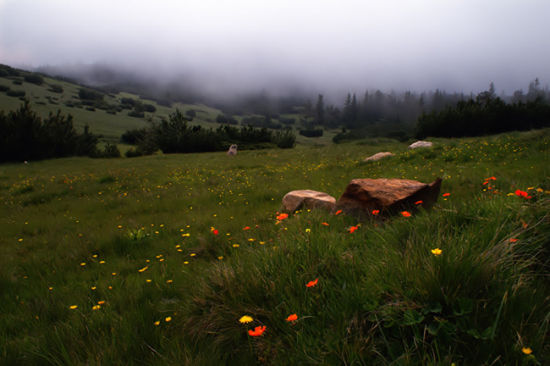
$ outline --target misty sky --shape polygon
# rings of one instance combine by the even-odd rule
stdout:
[[[295,84],[322,92],[341,90],[362,92],[368,89],[423,90],[445,89],[451,91],[478,92],[487,88],[490,81],[494,81],[498,92],[526,89],[529,81],[539,76],[544,87],[550,83],[550,0],[381,0],[377,1],[269,0],[217,0],[0,0],[0,63],[26,67],[50,65],[70,67],[81,64],[103,63],[145,73],[159,73],[167,80],[184,75],[195,75],[207,89],[227,91]]]

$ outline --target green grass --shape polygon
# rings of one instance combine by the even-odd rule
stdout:
[[[435,149],[408,151],[407,145],[384,139],[324,146],[308,145],[289,150],[244,151],[231,158],[222,153],[151,156],[131,159],[102,159],[71,158],[0,166],[0,297],[0,360],[6,365],[65,364],[199,365],[246,364],[465,365],[542,365],[550,362],[550,288],[548,280],[550,241],[550,130],[466,139],[434,139]],[[451,193],[430,211],[421,210],[410,218],[398,217],[383,221],[367,220],[351,235],[347,228],[358,223],[353,217],[320,211],[300,212],[277,224],[275,219],[283,195],[293,189],[316,189],[338,197],[352,178],[411,178],[426,182],[443,177],[442,191]],[[397,156],[378,162],[365,163],[362,159],[379,151],[393,151]],[[247,330],[265,324],[264,336],[248,337]],[[527,190],[533,198],[526,200],[513,194],[516,189]],[[245,314],[255,318],[248,326],[237,322]],[[489,191],[483,183],[491,175],[497,178]],[[297,313],[298,321],[288,324],[286,316]],[[306,288],[306,282],[319,278],[318,286]],[[534,350],[530,357],[521,352],[524,346]],[[433,248],[443,249],[440,257],[430,253]],[[92,308],[105,300],[97,311]]]

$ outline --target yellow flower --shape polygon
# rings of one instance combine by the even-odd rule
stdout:
[[[116,276],[118,274],[116,272],[112,272],[112,276]]]
[[[183,264],[186,265],[190,263],[188,261],[184,261]]]
[[[247,315],[243,315],[245,316],[242,316],[239,320],[240,323],[244,324],[249,323],[253,321],[253,318]]]
[[[80,265],[81,266],[86,266],[86,263],[85,262],[81,262]]]
[[[190,256],[192,257],[196,256],[196,253],[191,253]]]
[[[218,260],[223,260],[224,257],[222,256],[218,256]]]
[[[310,233],[311,231],[311,229],[310,228],[306,228],[305,231],[306,233]]]
[[[159,326],[160,325],[160,321],[155,321],[154,324],[155,326]]]
[[[173,283],[173,280],[169,279],[171,280],[167,280],[166,283],[170,284]]]
[[[530,355],[532,353],[532,349],[528,347],[523,347],[522,350],[523,353],[527,355]]]
[[[105,262],[106,261],[102,260],[98,263],[103,264],[105,264]]]
[[[146,279],[147,284],[148,283],[151,283],[153,281],[150,279]]]
[[[143,272],[147,270],[148,268],[148,266],[146,266],[138,270],[138,272]]]
[[[166,323],[167,322],[169,322],[173,319],[169,316],[165,318]]]
[[[72,310],[76,309],[79,307],[76,305],[71,305],[69,308]]]
[[[436,249],[432,249],[431,252],[433,255],[438,256],[442,254],[442,250],[438,248],[434,248]]]
[[[98,305],[102,305],[105,304],[105,301],[103,300],[101,300],[97,302]]]
[[[237,248],[241,245],[237,244],[234,244],[232,246],[235,248]]]
[[[92,308],[92,310],[98,310],[102,307],[99,305],[94,305]]]

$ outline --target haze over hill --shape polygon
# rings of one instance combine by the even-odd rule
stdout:
[[[545,86],[550,78],[550,42],[546,17],[550,12],[550,2],[542,0],[513,1],[437,0],[410,1],[398,0],[379,2],[351,1],[225,1],[201,0],[180,2],[167,0],[154,2],[136,1],[2,0],[0,4],[0,63],[29,68],[47,67],[62,74],[92,78],[94,74],[83,72],[100,65],[103,70],[125,71],[130,78],[137,76],[143,81],[149,80],[152,88],[156,85],[183,85],[203,94],[217,97],[260,90],[283,94],[291,90],[325,94],[328,98],[352,91],[363,92],[367,89],[424,90],[442,89],[467,93],[483,91],[492,80],[498,92],[504,91],[510,94],[517,89],[525,89],[529,81],[538,76]],[[87,80],[96,84],[102,80]]]

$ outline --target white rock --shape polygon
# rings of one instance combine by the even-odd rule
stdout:
[[[433,147],[433,143],[428,141],[416,141],[407,148],[411,149],[422,148],[426,148]]]
[[[377,161],[382,159],[388,157],[394,156],[394,154],[390,152],[380,152],[364,159],[365,163],[367,161]]]

